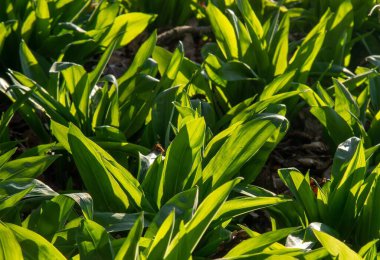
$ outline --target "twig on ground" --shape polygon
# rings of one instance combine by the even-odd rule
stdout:
[[[186,26],[181,26],[175,27],[158,35],[157,40],[158,43],[161,43],[166,42],[174,38],[179,38],[184,36],[184,35],[189,33],[194,34],[207,34],[211,33],[211,27],[209,26],[194,26],[184,25]]]

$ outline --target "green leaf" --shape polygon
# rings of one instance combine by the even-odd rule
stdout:
[[[78,231],[77,238],[78,247],[81,259],[113,259],[114,255],[109,236],[105,229],[101,226],[95,222],[90,220],[82,220],[80,227]]]
[[[260,100],[264,100],[270,98],[275,94],[277,94],[281,92],[283,92],[288,89],[288,87],[292,81],[296,73],[296,70],[292,71],[290,71],[278,76],[271,82],[266,86],[260,96]]]
[[[262,39],[264,35],[264,32],[261,24],[258,18],[252,8],[248,0],[237,0],[237,5],[245,20],[249,25],[250,26],[252,31],[255,31],[259,39]]]
[[[253,59],[255,63],[254,69],[257,70],[259,75],[265,77],[269,76],[270,63],[268,55],[267,46],[264,36],[264,32],[261,24],[258,18],[252,8],[248,0],[238,0],[237,5],[239,10],[242,14],[248,30],[251,37],[252,43],[251,47],[249,51],[254,54]]]
[[[39,105],[46,111],[43,112],[48,115],[54,120],[60,123],[65,125],[69,122],[77,122],[76,118],[70,113],[70,111],[49,94],[46,90],[34,81],[30,79],[22,74],[15,71],[11,71],[11,77],[14,83],[21,88],[25,87],[32,89],[28,91],[35,91],[30,98],[31,101],[35,102]]]
[[[337,113],[352,127],[356,124],[357,119],[356,121],[355,117],[358,118],[360,114],[359,106],[358,105],[347,88],[342,83],[335,79],[333,79],[335,90],[335,106],[334,108]]]
[[[33,188],[35,187],[31,186],[26,189],[22,191],[16,193],[4,198],[4,199],[0,197],[1,198],[0,203],[0,211],[2,211],[0,215],[0,216],[4,214],[4,210],[8,210],[16,206],[16,204],[28,194]]]
[[[234,117],[231,121],[230,125],[232,125],[240,121],[246,122],[247,121],[257,116],[271,105],[273,104],[277,104],[281,102],[286,99],[293,97],[300,94],[300,92],[298,91],[288,91],[288,92],[280,94],[278,94],[264,100],[259,101],[254,103],[242,111]]]
[[[128,69],[118,80],[120,87],[120,93],[122,93],[123,89],[123,83],[134,76],[136,74],[140,71],[146,61],[152,54],[154,50],[156,43],[157,37],[157,33],[155,30],[151,35],[141,46],[138,50],[131,64]]]
[[[131,82],[128,86],[128,92],[127,90],[119,97],[120,105],[120,114],[122,115],[120,119],[120,129],[125,133],[127,137],[133,136],[133,134],[137,132],[144,125],[146,120],[153,105],[155,97],[156,97],[160,89],[158,80],[150,76],[146,75],[139,74],[133,78]],[[121,96],[125,94],[125,97]]]
[[[168,65],[167,66],[163,68],[158,67],[161,75],[161,79],[159,84],[160,88],[167,89],[173,86],[173,82],[174,82],[180,70],[181,65],[184,59],[184,48],[182,42],[179,42],[177,47],[172,55],[169,63],[167,64],[167,62],[162,62],[162,64],[166,64]],[[161,60],[166,60],[168,55],[167,51],[160,47],[156,46],[152,55],[153,59],[157,61],[159,65]]]
[[[310,185],[310,181],[309,176],[305,176],[296,169],[292,168],[286,169],[279,169],[278,173],[280,177],[287,187],[288,187],[298,203],[299,203],[306,212],[309,222],[319,221],[319,217],[316,197]]]
[[[289,37],[290,21],[289,14],[285,13],[279,24],[275,25],[276,31],[272,41],[268,43],[269,45],[269,55],[272,59],[272,64],[274,67],[274,76],[281,75],[285,72],[288,65],[288,59]],[[277,11],[280,12],[280,9]]]
[[[53,120],[51,120],[50,125],[51,131],[54,136],[58,141],[64,148],[66,150],[70,153],[71,153],[71,151],[67,136],[68,136],[68,132],[69,128]]]
[[[251,51],[252,41],[248,31],[244,24],[240,21],[236,14],[232,11],[232,10],[228,9],[226,11],[233,26],[235,31],[236,36],[238,40],[239,59],[253,67],[254,64],[254,56],[250,53]]]
[[[115,48],[118,48],[126,45],[129,43],[142,32],[143,32],[148,25],[156,18],[156,15],[147,14],[143,13],[134,13],[133,12],[117,16],[114,21],[110,27],[108,31],[100,43],[100,46],[106,47],[110,45],[117,35],[122,35],[120,41]]]
[[[248,80],[257,79],[257,76],[255,72],[246,64],[242,62],[238,61],[228,61],[228,62],[224,64],[218,72],[221,77],[225,80],[230,81],[235,81]]]
[[[169,244],[172,237],[175,223],[175,211],[173,210],[168,216],[162,224],[158,230],[151,244],[147,249],[146,254],[147,259],[163,259],[166,252]]]
[[[271,136],[267,138],[265,142],[260,149],[260,151],[251,157],[247,163],[242,167],[240,171],[240,175],[244,178],[244,183],[252,183],[258,176],[261,172],[273,150],[277,147],[278,143],[282,140],[285,135],[287,131],[287,125],[283,125],[283,127],[279,127],[274,131],[273,131]],[[257,118],[263,116],[264,118],[267,113],[272,113],[280,115],[285,116],[286,112],[286,106],[284,105],[270,104],[263,115],[258,115]]]
[[[24,41],[22,41],[21,40],[19,53],[22,69],[26,76],[36,81],[40,84],[45,84],[49,81],[48,80],[46,73],[41,66],[39,62],[28,47]],[[41,0],[38,2],[44,1],[46,0]]]
[[[369,81],[369,86],[371,101],[371,103],[376,111],[380,111],[380,92],[377,86],[379,85],[380,81],[380,76],[376,76],[378,77],[371,78]]]
[[[175,221],[173,233],[174,234],[178,231],[179,223],[182,221],[186,223],[191,219],[198,204],[198,189],[199,188],[195,187],[188,190],[181,192],[177,194],[173,197],[164,205],[160,209],[149,226],[144,237],[153,239],[164,222],[173,210],[175,213]]]
[[[204,142],[206,126],[203,118],[199,118],[188,122],[180,131],[172,142],[168,149],[165,157],[162,175],[163,180],[162,183],[163,194],[162,201],[165,202],[167,201],[176,194],[184,189],[187,183],[192,181],[192,176],[196,170],[201,160],[197,160]]]
[[[108,63],[115,48],[120,38],[120,36],[116,37],[113,41],[107,48],[101,57],[93,71],[89,73],[88,78],[89,76],[89,83],[91,88],[94,87],[99,80],[105,69],[107,64]]]
[[[14,154],[16,152],[17,148],[13,148],[13,149],[8,151],[8,152],[5,153],[0,156],[0,170],[6,162],[9,161]]]
[[[3,113],[2,114],[0,120],[0,140],[1,140],[6,132],[8,126],[11,120],[15,114],[18,110],[21,110],[21,114],[25,108],[26,107],[23,107],[24,103],[28,100],[33,93],[33,90],[25,94],[21,97],[17,98],[11,106]],[[1,88],[3,83],[4,85],[4,91],[9,91],[10,89],[7,83],[0,78],[0,86]]]
[[[224,63],[216,56],[211,53],[209,53],[205,59],[204,64],[207,75],[214,83],[220,86],[225,87],[227,86],[227,80],[223,79],[220,73],[219,73]]]
[[[200,240],[202,236],[219,210],[221,205],[224,203],[232,189],[241,180],[236,179],[226,183],[222,185],[218,188],[214,190],[211,194],[207,196],[196,211],[194,215],[191,220],[181,227],[179,233],[174,237],[169,246],[166,253],[165,258],[169,260],[174,259],[188,259]]]
[[[143,222],[143,215],[141,214],[139,218],[136,221],[134,225],[129,233],[127,237],[124,241],[116,256],[115,257],[116,260],[129,259],[140,259],[138,258],[139,252],[139,244],[138,244],[140,237],[141,237],[144,225]]]
[[[36,3],[36,7],[35,11],[36,15],[36,20],[35,29],[36,31],[34,35],[36,36],[36,42],[43,42],[49,36],[50,32],[51,23],[50,22],[50,14],[49,10],[48,1],[46,0],[37,0]]]
[[[221,207],[217,214],[214,218],[214,222],[223,222],[240,215],[248,213],[255,210],[268,207],[282,203],[290,201],[290,200],[278,197],[257,197],[255,198],[244,197],[240,198],[236,198],[226,201]]]
[[[213,188],[217,187],[236,176],[241,167],[252,157],[256,154],[260,153],[261,148],[277,129],[283,129],[285,132],[288,126],[288,122],[284,117],[276,115],[270,115],[257,118],[237,127],[237,128],[225,142],[216,154],[210,161],[205,168],[203,172],[203,179],[211,181],[211,184]],[[236,145],[238,145],[238,150],[236,146]]]
[[[310,31],[303,41],[301,45],[293,55],[289,63],[287,71],[298,70],[298,74],[296,77],[300,83],[306,83],[309,72],[319,52],[322,47],[326,33],[325,30],[327,24],[330,20],[332,16],[331,10],[327,10],[324,15],[320,19],[318,24]]]
[[[72,193],[62,194],[62,196],[65,196],[71,199],[77,203],[80,207],[82,211],[85,218],[88,219],[92,220],[93,218],[93,214],[94,214],[92,197],[87,193],[82,193]]]
[[[359,211],[357,203],[357,196],[366,174],[366,166],[365,153],[363,143],[360,139],[353,137],[348,140],[340,146],[340,150],[342,150],[354,152],[351,157],[345,157],[348,163],[346,168],[340,167],[340,170],[332,173],[332,182],[328,199],[329,218],[326,223],[337,228],[343,237],[347,236],[354,227],[352,225]],[[333,165],[333,170],[339,169]],[[343,153],[337,154],[335,155],[338,156]],[[347,151],[345,154],[348,155]]]
[[[323,247],[321,248],[315,249],[305,253],[304,254],[300,256],[300,259],[308,260],[321,259],[325,258],[329,256],[329,252],[324,248]]]
[[[146,200],[138,182],[127,170],[120,165],[106,152],[103,149],[83,135],[78,128],[71,124],[69,128],[68,139],[72,153],[80,174],[85,185],[94,200],[94,204],[99,210],[121,212],[135,208],[139,209],[143,208],[149,211],[152,210],[150,205]]]
[[[0,223],[0,234],[1,232],[0,241],[0,258],[6,260],[19,259],[23,259],[22,251],[20,245],[16,239],[15,235],[13,233],[6,225],[1,222]]]
[[[363,244],[368,242],[370,240],[379,238],[380,222],[380,211],[376,204],[378,196],[380,196],[380,169],[379,164],[372,173],[369,175],[365,181],[362,186],[357,204],[358,208],[362,207],[362,211],[361,211],[357,221],[357,226],[355,234],[357,240],[359,244]]]
[[[236,36],[233,27],[226,16],[214,5],[210,2],[206,8],[206,12],[208,16],[218,44],[226,59],[228,60],[238,58],[238,46]]]
[[[53,237],[55,233],[63,228],[69,216],[74,205],[74,201],[63,195],[60,195],[55,197],[49,201],[44,201],[40,208],[32,212],[33,213],[23,222],[23,226],[29,229],[38,233],[50,241]]]
[[[347,122],[337,113],[330,107],[325,106],[323,107],[312,107],[310,111],[320,122],[326,129],[334,144],[337,146],[342,142],[353,136],[353,131]]]
[[[152,109],[152,125],[155,132],[160,141],[164,146],[169,145],[169,143],[165,144],[166,138],[167,133],[170,129],[170,124],[173,119],[175,110],[173,103],[176,99],[178,95],[179,87],[173,87],[163,91],[156,96],[155,100],[154,105]]]
[[[60,155],[47,155],[45,156],[36,156],[18,159],[13,160],[6,163],[1,167],[0,172],[0,178],[1,180],[17,178],[35,178],[43,173]]]
[[[354,25],[354,21],[355,11],[353,8],[353,1],[349,0],[340,1],[338,10],[335,11],[334,17],[327,28],[326,36],[325,49],[321,51],[320,56],[325,60],[329,62],[333,60],[334,64],[345,66],[348,66],[350,62],[351,39]]]
[[[75,106],[76,110],[73,115],[77,115],[82,125],[86,126],[86,124],[89,124],[88,120],[89,114],[89,98],[91,90],[89,75],[82,66],[74,63],[64,62],[62,63],[54,63],[50,71],[53,72],[60,72],[63,76],[66,88],[72,96],[73,102]]]
[[[379,239],[376,239],[369,242],[362,247],[360,249],[358,253],[359,255],[365,259],[369,259],[368,260],[372,259],[376,259],[377,251],[376,244],[378,243]]]
[[[319,241],[323,246],[329,252],[332,257],[336,257],[342,259],[362,259],[361,257],[352,250],[345,244],[339,240],[328,234],[321,231],[318,231],[314,229],[312,231]]]
[[[50,243],[44,238],[36,233],[24,228],[10,223],[6,223],[6,226],[13,231],[13,235],[14,234],[21,247],[24,259],[51,259],[52,255],[56,259],[62,259],[62,260],[66,259],[59,250],[58,250]]]
[[[47,185],[40,181],[36,179],[24,178],[13,178],[3,181],[1,181],[0,184],[1,195],[13,194],[27,190],[32,187],[31,191],[25,195],[25,198],[33,198],[40,197],[44,198],[57,196],[59,194],[53,190]]]
[[[267,247],[276,242],[286,237],[290,234],[299,230],[299,227],[293,227],[289,228],[281,229],[275,231],[271,231],[263,234],[256,237],[245,240],[230,250],[223,258],[236,257],[242,255],[256,253],[260,252]]]
[[[131,230],[133,226],[141,215],[140,213],[133,213],[129,214],[125,213],[100,212],[99,212],[95,212],[94,215],[94,219],[97,223],[102,225],[107,231],[108,232],[118,232],[127,231]],[[148,227],[149,223],[148,221],[144,221],[144,227]]]

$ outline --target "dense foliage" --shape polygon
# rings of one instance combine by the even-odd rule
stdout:
[[[380,220],[380,49],[380,8],[375,0],[250,0],[222,1],[128,0],[110,1],[72,0],[0,0],[0,98],[2,113],[0,121],[0,259],[207,259],[220,257],[224,259],[371,259],[379,258]],[[277,173],[286,190],[279,195],[255,183],[272,153],[287,134],[301,109],[309,111],[323,129],[323,140],[328,144],[333,162],[326,174],[328,179],[320,184],[312,172],[302,172],[294,168],[280,168]],[[210,27],[210,33],[202,36],[200,61],[185,57],[184,44],[179,41],[174,49],[157,46],[158,32],[190,22],[197,26]],[[107,74],[105,69],[116,51],[133,41],[141,41],[139,47],[122,75]],[[255,211],[265,213],[270,231],[259,233],[245,220]],[[20,139],[11,127],[15,119],[24,124],[34,141]],[[244,232],[244,239],[236,239],[236,232]],[[96,66],[87,66],[95,58]]]

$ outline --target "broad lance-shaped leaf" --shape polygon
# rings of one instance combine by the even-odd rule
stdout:
[[[82,220],[76,238],[81,259],[90,259],[94,258],[107,259],[114,259],[114,253],[111,245],[110,238],[108,234],[104,228],[95,222],[90,220]]]
[[[363,207],[361,213],[357,222],[357,228],[355,234],[360,244],[364,244],[370,239],[379,239],[380,221],[380,209],[378,206],[378,199],[380,195],[380,164],[375,169],[367,178],[363,184],[364,189],[361,189],[357,205],[359,208]]]
[[[138,244],[140,237],[141,237],[144,226],[143,214],[141,214],[130,231],[128,235],[123,244],[119,250],[115,258],[116,260],[120,260],[127,259],[136,260],[140,258],[138,258],[139,252],[139,244]]]
[[[255,31],[259,39],[262,39],[264,35],[264,31],[260,22],[260,21],[253,10],[248,0],[237,0],[237,5],[245,20],[250,26],[252,31]]]
[[[255,210],[272,206],[290,201],[291,200],[278,197],[257,197],[253,198],[247,197],[240,198],[235,198],[227,201],[222,205],[220,210],[214,218],[214,222],[220,223],[228,220],[234,217],[244,214],[248,213]]]
[[[93,71],[89,73],[89,84],[91,88],[93,88],[99,80],[105,69],[117,44],[120,39],[121,36],[117,36],[113,41],[108,47],[99,60],[97,65]]]
[[[0,223],[0,235],[1,233],[0,240],[0,258],[6,260],[19,259],[23,259],[22,251],[20,245],[16,239],[15,235],[13,233],[6,225],[1,222]]]
[[[88,219],[92,220],[93,218],[94,211],[93,206],[93,201],[91,196],[87,193],[70,193],[66,194],[62,194],[62,196],[65,196],[71,199],[77,203],[81,209],[85,218]]]
[[[127,170],[120,165],[105,151],[95,143],[84,136],[77,127],[71,124],[69,128],[68,139],[74,160],[85,185],[94,200],[94,204],[98,209],[106,211],[121,212],[131,210],[131,208],[140,209],[142,208],[148,211],[154,211],[147,200],[146,200],[138,182]]]
[[[123,101],[121,98],[123,98],[122,94],[124,90],[124,85],[122,84],[131,78],[140,71],[142,67],[146,61],[152,54],[156,45],[157,35],[157,31],[154,31],[151,35],[141,46],[138,50],[131,64],[128,69],[118,80],[120,87],[120,100]]]
[[[238,58],[238,46],[236,37],[233,26],[231,24],[228,19],[216,6],[209,2],[206,11],[208,16],[218,44],[226,59],[231,59]]]
[[[60,259],[64,260],[66,259],[58,249],[56,248],[44,238],[38,234],[25,228],[10,223],[6,223],[6,226],[13,231],[13,235],[14,234],[21,247],[24,259],[51,259],[52,256],[54,256],[54,259]]]
[[[44,112],[49,115],[52,119],[62,124],[66,125],[70,122],[77,122],[77,120],[64,105],[59,102],[53,97],[41,86],[31,79],[20,73],[16,71],[10,71],[10,76],[14,84],[15,84],[21,88],[25,87],[29,88],[34,92],[30,98],[29,97],[30,101],[36,102],[40,106],[45,110]]]
[[[95,212],[94,215],[94,221],[101,225],[110,233],[130,231],[135,223],[138,219],[140,217],[141,213],[124,213],[102,212]],[[150,224],[148,220],[144,221],[144,227],[148,227],[149,223]],[[143,215],[151,217],[151,213],[147,213]]]
[[[12,194],[4,199],[1,199],[0,202],[0,218],[4,212],[4,210],[11,209],[11,208],[16,206],[16,204],[28,194],[34,187],[35,186],[31,186],[26,189],[21,191],[14,194]]]
[[[23,178],[14,178],[16,179],[11,179],[5,180],[0,182],[0,186],[1,194],[15,194],[19,192],[22,192],[29,189],[29,188],[33,186],[33,188],[29,193],[25,195],[25,198],[29,198],[42,197],[46,198],[49,197],[53,197],[59,195],[58,193],[53,190],[47,185],[37,179]]]
[[[36,30],[36,33],[32,36],[35,36],[35,41],[38,42],[43,42],[49,36],[52,24],[50,21],[51,17],[50,15],[48,2],[43,0],[37,0],[35,9],[36,19],[35,26],[34,30]]]
[[[40,84],[45,84],[49,81],[46,74],[36,58],[33,54],[32,52],[23,40],[22,40],[20,44],[20,47],[19,52],[21,64],[23,72],[26,76],[35,80]]]
[[[156,235],[154,239],[146,251],[147,251],[146,255],[148,260],[163,259],[173,234],[174,227],[175,223],[175,211],[173,210],[168,216],[162,224],[160,228],[158,230]]]
[[[203,118],[199,118],[188,122],[180,131],[172,142],[169,147],[164,161],[164,165],[162,175],[162,186],[163,192],[162,203],[167,201],[176,194],[184,189],[187,182],[191,178],[200,162],[201,160],[197,159],[200,151],[203,146],[206,126]]]
[[[284,124],[283,127],[277,128],[261,147],[259,153],[257,153],[252,157],[249,160],[240,170],[240,176],[244,178],[244,183],[251,183],[255,180],[262,170],[266,163],[271,153],[276,147],[278,143],[282,140],[286,133],[288,128],[288,124]],[[286,112],[286,106],[282,104],[271,104],[262,115],[254,116],[259,117],[265,116],[266,112],[280,115],[285,116]]]
[[[258,71],[260,76],[269,76],[270,63],[268,55],[267,47],[267,43],[264,36],[264,31],[262,26],[258,18],[252,8],[248,0],[238,0],[237,5],[239,10],[243,16],[245,23],[250,35],[252,42],[250,50],[253,54],[251,54],[255,64],[254,68]]]
[[[241,121],[245,122],[253,118],[253,117],[258,115],[265,110],[271,105],[276,104],[278,104],[284,100],[298,95],[300,94],[300,91],[296,90],[298,91],[290,91],[272,96],[263,100],[261,100],[257,102],[255,102],[235,116],[231,121],[231,125]]]
[[[271,98],[274,94],[278,94],[279,92],[283,92],[283,89],[287,89],[294,77],[296,73],[296,70],[293,70],[278,76],[271,82],[266,86],[265,87],[260,96],[260,100],[263,100]]]
[[[47,155],[45,156],[35,156],[18,159],[12,160],[6,163],[1,167],[0,172],[0,178],[1,180],[17,178],[35,178],[42,174],[60,155]]]
[[[130,42],[137,36],[152,22],[153,22],[156,17],[156,15],[135,12],[131,12],[126,14],[120,15],[116,18],[111,26],[108,31],[106,36],[101,40],[100,45],[104,47],[109,46],[116,36],[123,34],[116,48],[127,45]],[[95,29],[95,35],[97,33]]]
[[[69,216],[72,212],[72,209],[75,203],[74,201],[62,195],[60,195],[55,197],[49,201],[44,201],[39,209],[33,211],[23,222],[23,226],[33,231],[38,233],[50,241],[53,237],[55,233],[63,228]]]
[[[318,230],[312,229],[312,230],[314,234],[325,249],[329,252],[332,257],[342,259],[347,259],[358,260],[363,259],[345,244],[341,241],[328,234]]]
[[[252,50],[251,48],[252,46],[252,42],[251,38],[247,29],[243,23],[232,10],[228,9],[226,11],[230,21],[235,31],[235,33],[239,39],[238,42],[239,60],[240,60],[252,66],[254,65],[254,56],[256,55],[250,55]]]
[[[154,101],[154,106],[153,104],[151,115],[152,113],[152,127],[155,134],[157,136],[162,140],[163,145],[169,145],[169,143],[165,144],[164,141],[170,141],[165,139],[167,131],[171,128],[170,124],[173,117],[173,113],[175,112],[175,108],[173,103],[176,99],[178,92],[179,87],[172,87],[165,90],[158,94]]]
[[[210,224],[212,220],[218,212],[222,204],[224,203],[232,189],[237,185],[240,180],[239,179],[235,179],[224,184],[220,187],[215,190],[209,195],[207,196],[196,211],[192,219],[183,226],[181,226],[179,231],[173,239],[170,244],[165,255],[165,259],[171,260],[178,259],[188,259],[200,240],[206,230]]]
[[[160,209],[155,215],[144,236],[145,238],[153,239],[157,233],[163,223],[171,213],[173,210],[175,213],[175,217],[176,221],[174,225],[173,235],[178,231],[180,221],[181,222],[187,222],[193,217],[194,212],[198,205],[198,193],[199,195],[198,187],[194,187],[190,189],[177,194],[172,198],[163,206]]]
[[[11,158],[15,152],[16,152],[17,148],[13,148],[13,149],[5,153],[0,156],[0,170],[4,164],[11,159]]]
[[[352,127],[355,125],[356,121],[355,117],[358,118],[360,113],[359,107],[358,105],[347,88],[342,83],[335,79],[333,79],[335,90],[335,111]]]
[[[316,198],[311,188],[310,183],[309,176],[305,176],[297,170],[293,168],[286,169],[281,169],[277,172],[282,180],[290,190],[296,199],[298,203],[300,203],[303,208],[306,212],[309,221],[318,221],[319,217]]]
[[[356,1],[346,0],[333,3],[339,4],[338,10],[334,9],[334,17],[326,29],[326,37],[323,50],[321,50],[319,56],[319,60],[326,61],[328,62],[333,61],[337,65],[348,67],[350,61],[351,41],[352,33],[354,25],[354,15],[357,16],[356,11],[357,10],[353,10],[353,3]]]
[[[67,90],[68,90],[72,97],[75,108],[74,114],[78,116],[80,120],[81,124],[88,123],[88,119],[89,113],[88,114],[89,104],[89,98],[92,86],[90,84],[89,75],[81,65],[73,63],[67,62],[55,62],[50,70],[52,72],[60,72],[63,76]]]
[[[342,144],[340,149],[346,149],[354,151],[354,153],[343,153],[343,155],[346,155],[345,159],[348,163],[346,168],[342,167],[338,168],[333,167],[333,170],[338,169],[341,171],[337,172],[333,172],[334,180],[333,178],[328,199],[329,219],[324,221],[329,225],[333,225],[340,231],[342,236],[348,235],[353,228],[352,224],[354,221],[356,216],[361,209],[357,209],[357,196],[366,174],[366,165],[365,154],[363,144],[364,142],[354,136]],[[342,153],[336,153],[337,156],[342,155]]]
[[[88,193],[72,193],[70,194],[64,194],[56,196],[49,201],[44,201],[39,209],[33,211],[23,222],[23,226],[38,233],[43,236],[50,241],[54,237],[55,233],[63,229],[69,217],[73,212],[73,208],[76,202],[79,205],[86,219],[92,218],[92,213],[93,209],[92,200]]]
[[[285,13],[281,21],[278,25],[275,25],[276,31],[274,36],[272,42],[268,42],[269,46],[269,55],[272,59],[272,64],[274,67],[274,76],[281,75],[285,72],[288,65],[288,58],[289,40],[290,18],[288,14],[289,13]],[[280,13],[280,7],[278,11]]]
[[[305,83],[307,79],[308,75],[317,56],[323,44],[326,33],[325,30],[327,23],[331,20],[332,14],[329,9],[321,18],[319,22],[308,34],[303,41],[301,45],[298,49],[293,55],[289,63],[287,71],[295,70],[299,71],[296,77],[300,83]]]
[[[224,257],[225,258],[233,257],[237,257],[241,255],[256,253],[260,252],[267,247],[276,242],[286,237],[290,234],[299,230],[299,227],[292,227],[290,228],[286,228],[268,232],[258,236],[243,241],[229,251]]]
[[[163,70],[159,68],[161,75],[162,75],[160,80],[159,87],[160,88],[167,89],[174,85],[173,84],[173,83],[177,76],[180,70],[180,67],[184,59],[184,48],[182,42],[179,42],[179,43],[173,54],[169,63]],[[167,54],[167,52],[161,48],[156,46],[152,55],[153,59],[156,60],[160,61],[163,57],[161,56]]]
[[[260,149],[279,127],[286,131],[288,125],[288,121],[285,117],[277,115],[266,115],[248,122],[238,127],[224,143],[216,154],[210,161],[205,168],[203,172],[203,180],[211,180],[211,184],[213,188],[220,186],[237,175],[240,169],[251,157],[260,152]]]
[[[326,129],[332,141],[336,146],[354,135],[352,128],[349,125],[335,110],[328,106],[323,106],[319,107],[312,107],[310,111],[319,121]]]
[[[377,244],[379,241],[379,239],[375,239],[362,246],[360,249],[358,253],[358,254],[366,260],[375,259],[377,258]]]

